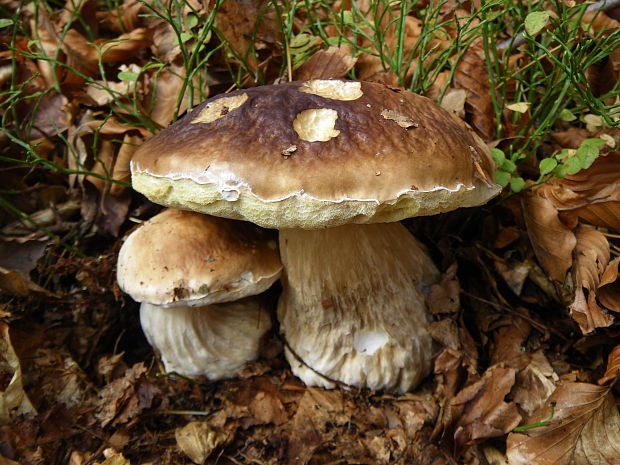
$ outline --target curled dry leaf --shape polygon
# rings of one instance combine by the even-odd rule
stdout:
[[[598,226],[606,227],[620,231],[620,152],[615,151],[600,157],[595,160],[591,167],[573,175],[568,175],[563,179],[556,178],[538,190],[541,194],[551,201],[558,210],[575,210],[580,217],[586,221]]]
[[[248,67],[253,71],[257,71],[258,65],[255,54],[251,52],[251,47],[260,47],[265,45],[253,43],[252,40],[254,33],[258,42],[274,44],[279,40],[279,29],[277,16],[273,7],[265,8],[266,3],[260,0],[228,0],[221,5],[216,14],[215,25],[238,56],[245,60]],[[260,23],[256,24],[260,17]]]
[[[611,352],[608,357],[607,368],[605,373],[601,379],[597,382],[601,385],[606,384],[612,381],[617,379],[620,374],[620,345],[617,345]]]
[[[575,288],[576,286],[575,299],[569,308],[571,317],[579,324],[581,331],[585,334],[592,333],[596,328],[610,326],[613,322],[613,317],[598,305],[596,292],[601,278],[610,258],[609,245],[604,235],[597,230],[581,226],[576,229],[575,234],[577,241],[575,249],[575,259],[573,269]]]
[[[467,92],[463,89],[449,89],[446,93],[441,102],[441,106],[445,109],[454,113],[459,117],[463,119],[465,116],[465,103],[467,99]]]
[[[344,78],[357,62],[357,58],[353,57],[351,47],[347,45],[342,45],[338,47],[332,46],[325,50],[320,50],[316,52],[295,71],[295,79],[301,80],[316,79]]]
[[[620,313],[620,283],[618,280],[618,266],[620,262],[620,256],[611,261],[606,268],[601,278],[597,295],[599,302],[606,308],[615,312]]]
[[[550,405],[554,401],[555,409],[554,416],[547,425],[533,428],[524,433],[510,433],[507,442],[507,454],[510,465],[610,465],[620,457],[620,416],[613,396],[608,388],[585,383],[566,383],[558,387],[543,406],[524,422],[530,425],[549,417]]]
[[[458,64],[454,76],[454,84],[456,88],[464,89],[467,93],[467,98],[465,104],[465,110],[470,115],[467,120],[481,137],[488,141],[495,137],[495,130],[494,113],[490,96],[491,91],[490,87],[488,74],[486,70],[484,54],[481,43],[477,42],[470,46],[461,59]]]
[[[178,447],[195,463],[200,465],[203,464],[216,448],[227,443],[230,439],[230,434],[226,432],[217,430],[205,422],[193,421],[181,428],[175,429],[175,437]]]
[[[9,380],[7,385],[4,381],[0,389],[0,425],[5,425],[10,424],[15,417],[19,415],[36,415],[36,411],[30,402],[23,388],[22,372],[19,359],[12,346],[9,331],[9,326],[0,321],[0,375],[3,380]]]
[[[499,365],[494,365],[487,370],[479,381],[465,388],[457,394],[455,398],[450,401],[450,407],[453,411],[452,417],[456,419],[454,438],[458,449],[466,445],[470,445],[487,438],[502,436],[517,426],[522,419],[514,402],[506,402],[505,398],[510,392],[515,382],[515,375],[517,370]]]
[[[529,238],[538,261],[549,276],[554,280],[560,283],[564,283],[565,276],[572,263],[572,253],[576,245],[576,238],[570,228],[563,224],[559,218],[557,210],[551,201],[537,194],[537,191],[527,191],[523,196],[523,208],[525,221]]]

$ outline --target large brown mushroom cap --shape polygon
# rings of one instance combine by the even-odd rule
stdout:
[[[120,287],[137,301],[164,306],[186,305],[199,306],[232,301],[263,292],[279,278],[282,266],[280,262],[275,235],[248,223],[233,221],[192,212],[168,209],[155,216],[132,233],[123,245],[119,254],[117,276]]]
[[[317,80],[241,90],[208,100],[182,119],[146,142],[136,152],[132,161],[133,187],[157,203],[235,219],[244,219],[269,228],[320,228],[352,223],[391,222],[414,216],[435,214],[461,207],[482,204],[499,192],[501,188],[492,182],[493,165],[485,145],[466,124],[428,99],[409,92],[391,89],[377,83],[330,80]]]

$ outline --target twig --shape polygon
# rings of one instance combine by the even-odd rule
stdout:
[[[600,0],[590,5],[586,8],[586,12],[599,11],[607,11],[616,8],[620,7],[620,0]],[[512,37],[500,43],[496,46],[497,50],[511,49],[519,47],[525,43],[525,36],[523,31],[521,31],[514,37]]]

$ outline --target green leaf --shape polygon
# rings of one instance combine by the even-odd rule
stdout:
[[[598,158],[599,154],[599,147],[606,142],[602,139],[594,138],[590,138],[583,141],[580,146],[575,153],[575,157],[579,158],[582,169],[586,169],[590,167],[594,161]]]
[[[0,28],[8,27],[9,26],[14,24],[14,21],[11,19],[6,18],[2,18],[1,20],[0,18]]]
[[[567,109],[563,109],[559,114],[559,118],[563,121],[569,122],[572,121],[576,120],[577,118],[571,111]]]
[[[578,173],[582,168],[581,162],[579,158],[580,157],[574,156],[570,158],[564,163],[565,169],[566,174],[570,174],[570,175]]]
[[[188,29],[193,29],[198,23],[198,19],[197,15],[193,14],[189,14],[186,21],[186,25]]]
[[[558,162],[553,158],[546,158],[542,160],[541,160],[539,164],[539,166],[540,174],[543,175],[547,174],[551,172],[555,169],[558,164]]]
[[[559,164],[553,171],[553,175],[558,178],[561,179],[565,177],[567,173],[566,172],[566,168],[563,164]]]
[[[512,173],[516,171],[516,164],[511,160],[507,159],[501,164],[501,169],[509,173]]]
[[[492,157],[494,161],[497,166],[501,166],[506,159],[506,157],[503,151],[499,149],[495,148],[491,148],[490,152]]]
[[[179,37],[174,37],[172,41],[173,45],[181,45],[179,44],[181,43],[185,43],[193,37],[193,34],[186,32],[181,32],[180,35],[180,43],[179,42]]]
[[[353,13],[349,10],[344,10],[341,15],[343,23],[346,24],[354,24],[355,22],[354,18],[353,17]]]
[[[512,111],[514,111],[522,114],[527,112],[531,104],[530,102],[515,102],[517,103],[510,104],[506,106],[506,108]]]
[[[537,34],[547,25],[550,15],[549,11],[540,11],[538,12],[533,12],[527,15],[525,19],[525,29],[528,34],[533,37]]]
[[[525,181],[522,177],[516,176],[518,177],[512,177],[510,180],[510,187],[513,192],[517,193],[521,191],[525,185]]]
[[[500,170],[496,170],[494,173],[494,181],[503,187],[505,187],[509,184],[510,178],[510,173]]]
[[[124,71],[126,72],[122,72],[118,73],[118,78],[122,81],[135,81],[138,79],[139,75],[135,73]]]

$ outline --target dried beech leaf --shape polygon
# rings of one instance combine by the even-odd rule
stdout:
[[[597,293],[597,297],[600,303],[608,309],[620,313],[620,282],[618,282],[618,266],[620,263],[620,256],[611,261],[606,268],[602,276]]]
[[[507,454],[510,465],[612,465],[620,456],[620,416],[613,397],[608,388],[585,383],[566,383],[558,387],[543,406],[530,418],[526,419],[525,424],[530,424],[541,421],[549,415],[551,402],[555,402],[555,414],[548,425],[531,429],[524,433],[510,433],[507,442]]]
[[[0,374],[2,379],[8,381],[8,385],[4,380],[0,394],[0,425],[5,425],[10,424],[15,417],[19,415],[36,415],[36,411],[30,402],[23,388],[22,372],[19,359],[12,346],[9,331],[9,326],[0,321]]]
[[[575,236],[577,241],[575,249],[575,261],[574,265],[575,279],[575,284],[580,285],[590,291],[595,290],[600,281],[600,277],[608,264],[610,257],[609,244],[605,236],[597,230],[585,227],[578,227],[575,231]]]
[[[285,463],[296,464],[307,464],[317,447],[333,439],[337,430],[332,426],[345,424],[351,421],[351,416],[345,409],[345,403],[341,392],[312,388],[308,388],[299,402],[297,410],[292,419],[292,429],[290,435],[290,444],[288,448],[288,459]]]
[[[610,201],[608,202],[595,203],[576,209],[575,211],[582,220],[590,224],[610,229],[620,233],[620,201]]]
[[[559,379],[542,351],[538,351],[530,355],[531,360],[529,364],[517,374],[515,385],[511,392],[512,398],[521,408],[528,415],[540,408],[555,389],[556,384]]]
[[[178,98],[183,86],[184,79],[186,74],[183,66],[171,65],[157,74],[157,78],[156,85],[153,91],[154,93],[155,103],[152,110],[151,115],[152,120],[164,128],[172,122],[177,105]],[[183,99],[179,109],[179,115],[187,110],[188,106],[187,95]],[[190,92],[190,86],[187,86],[186,95]]]
[[[568,175],[563,179],[554,179],[546,185],[537,190],[552,202],[558,210],[571,210],[578,209],[577,212],[582,219],[596,225],[616,229],[620,227],[620,152],[612,152],[604,156],[601,156],[595,160],[591,167],[573,175]]]
[[[455,72],[453,81],[456,88],[464,89],[467,93],[467,98],[465,104],[465,110],[471,116],[466,119],[481,137],[487,141],[495,138],[495,131],[494,112],[492,106],[491,92],[487,70],[485,63],[484,52],[480,42],[469,47],[469,48],[462,57],[458,64]]]
[[[575,232],[577,243],[575,249],[575,262],[573,268],[574,282],[577,289],[574,301],[569,307],[571,317],[578,323],[583,334],[592,333],[596,328],[610,326],[613,322],[613,317],[600,307],[596,299],[601,276],[608,264],[610,256],[609,245],[604,235],[595,229],[588,228],[581,226]]]
[[[539,263],[551,278],[559,283],[563,283],[567,272],[572,264],[572,253],[577,241],[573,232],[560,221],[557,210],[549,200],[528,190],[523,197],[524,218],[531,243]]]
[[[299,80],[316,79],[344,78],[353,67],[358,60],[351,55],[352,51],[350,46],[343,45],[339,47],[331,46],[325,50],[320,50],[316,52],[295,71],[295,78]]]
[[[446,93],[441,102],[441,106],[445,109],[456,114],[459,118],[464,118],[465,114],[465,103],[467,99],[467,92],[463,89],[449,89]]]
[[[207,423],[198,421],[193,421],[181,428],[175,429],[175,436],[178,447],[196,464],[203,464],[206,460],[216,448],[226,443],[229,439],[229,433],[216,430]]]
[[[521,417],[515,404],[511,402],[506,402],[505,398],[510,392],[515,382],[515,375],[517,370],[503,367],[499,365],[494,365],[487,370],[479,381],[465,388],[457,394],[455,398],[450,401],[450,407],[454,412],[461,411],[460,415],[452,415],[457,417],[456,426],[454,437],[457,447],[473,444],[478,441],[485,439],[504,435],[519,424]]]
[[[611,352],[608,357],[607,368],[605,373],[602,378],[597,382],[600,384],[606,384],[615,379],[619,376],[620,372],[620,345],[617,345]]]
[[[258,46],[251,43],[255,33],[257,41],[275,44],[279,37],[279,29],[277,17],[273,7],[265,8],[267,3],[261,0],[228,0],[221,5],[216,14],[215,23],[217,28],[239,57],[245,60],[249,68],[253,71],[259,69],[255,54],[251,53],[251,45]],[[260,17],[261,21],[257,25],[257,21]]]

